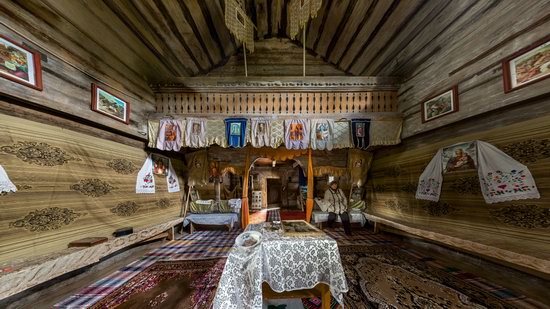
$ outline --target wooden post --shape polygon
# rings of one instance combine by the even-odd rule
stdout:
[[[243,40],[243,52],[244,56],[245,72],[245,77],[248,77],[247,69],[247,65],[246,50],[246,44]]]
[[[314,204],[313,198],[314,192],[313,184],[314,182],[313,172],[312,159],[312,150],[310,147],[308,150],[308,161],[307,182],[307,191],[306,212],[306,221],[310,223],[313,208]]]
[[[248,184],[250,169],[250,149],[249,147],[248,152],[245,161],[244,169],[243,186],[242,200],[241,209],[241,225],[243,230],[246,228],[249,222],[249,216],[248,193]]]
[[[306,76],[306,23],[303,27],[303,76]]]

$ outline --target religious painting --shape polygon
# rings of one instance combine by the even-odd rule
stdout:
[[[0,35],[0,75],[5,78],[24,85],[38,90],[42,90],[41,59],[39,53],[32,51],[26,47],[11,40],[4,36]]]
[[[304,128],[302,123],[291,123],[290,126],[290,140],[296,141],[300,141],[303,140],[304,134]]]
[[[328,123],[319,123],[316,125],[316,129],[315,133],[316,135],[316,139],[319,141],[324,141],[328,139],[329,137],[329,130]]]
[[[129,122],[130,108],[129,103],[103,89],[96,84],[92,84],[92,110],[103,114],[126,124],[130,123]]]
[[[201,127],[200,123],[198,123],[196,122],[192,124],[192,134],[195,135],[200,135],[201,133]]]
[[[357,123],[355,127],[356,131],[356,136],[359,138],[361,138],[365,137],[365,123]]]
[[[505,92],[509,92],[527,85],[544,79],[550,77],[550,36],[548,36],[543,39],[517,52],[503,60],[502,64],[504,83],[504,88]]]
[[[445,173],[459,171],[469,170],[476,169],[477,165],[477,153],[476,142],[469,142],[453,145],[443,149],[443,165]]]
[[[230,135],[236,136],[240,136],[241,134],[241,123],[231,123],[230,130]]]
[[[172,142],[176,141],[177,137],[177,125],[171,123],[167,123],[165,126],[165,130],[164,132],[165,138],[165,142]]]
[[[155,175],[162,176],[166,176],[169,166],[169,162],[167,157],[157,154],[152,154],[153,166],[153,172]]]
[[[458,111],[458,88],[459,87],[455,86],[450,89],[442,93],[430,98],[421,103],[422,119],[423,123]]]
[[[214,161],[210,161],[209,166],[209,182],[214,182],[215,179],[220,177],[219,170],[219,161],[218,161],[212,160]]]
[[[257,133],[258,135],[263,134],[266,132],[266,124],[261,122],[259,122],[257,128]]]

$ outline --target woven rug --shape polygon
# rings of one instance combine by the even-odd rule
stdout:
[[[208,260],[182,261],[158,261],[121,286],[90,308],[185,308],[194,309],[209,308],[215,295],[216,288],[221,276],[226,259],[212,259]]]

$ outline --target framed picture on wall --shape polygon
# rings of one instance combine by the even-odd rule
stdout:
[[[550,35],[522,49],[503,60],[502,64],[504,87],[505,93],[509,92],[547,78],[550,77]]]
[[[114,95],[106,90],[95,84],[92,84],[92,110],[103,114],[107,116],[127,124],[129,123],[130,107],[129,103],[122,99]]]
[[[458,99],[458,86],[454,86],[451,88],[444,92],[425,100],[421,103],[422,119],[423,123],[458,111],[459,104]]]
[[[43,88],[42,81],[41,62],[41,58],[39,53],[28,48],[0,34],[0,76],[10,80],[41,91]]]

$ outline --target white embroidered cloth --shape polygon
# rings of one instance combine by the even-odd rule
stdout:
[[[435,156],[434,156],[421,175],[419,179],[416,195],[416,199],[427,200],[436,202],[439,201],[440,193],[443,180],[443,163],[442,158],[443,150],[439,149]]]
[[[319,283],[326,283],[330,288],[331,294],[339,303],[343,305],[343,293],[347,292],[348,288],[336,241],[325,235],[318,237],[283,237],[280,233],[262,231],[262,225],[249,225],[248,229],[262,232],[262,242],[253,249],[245,249],[234,247],[229,254],[216,294],[213,309],[240,308],[262,308],[262,282],[266,281],[275,292],[289,291],[312,288]]]
[[[486,203],[495,203],[514,200],[540,198],[540,195],[532,175],[527,167],[512,158],[491,144],[477,140],[478,166],[478,175],[480,180],[481,188]]]
[[[176,173],[173,167],[170,158],[169,161],[169,167],[166,179],[167,179],[167,184],[168,192],[170,193],[179,192],[180,190],[179,181]]]
[[[3,167],[0,164],[0,192],[16,192],[17,190],[16,186],[12,183]]]
[[[334,121],[330,119],[311,119],[311,124],[310,145],[313,150],[332,150],[333,148]]]
[[[187,120],[185,140],[187,146],[194,148],[203,148],[207,146],[206,135],[206,129],[207,131],[206,122],[204,119],[194,118],[188,118]]]
[[[160,120],[158,134],[157,138],[156,147],[161,150],[174,151],[179,151],[182,145],[183,140],[183,133],[185,130],[185,120],[165,118]]]
[[[309,120],[305,119],[292,119],[288,120],[285,120],[285,145],[287,149],[306,149],[309,147],[310,131],[310,124]]]
[[[271,146],[271,124],[269,119],[261,118],[251,118],[251,133],[250,140],[253,147],[258,148],[263,147],[267,147]]]
[[[136,193],[155,193],[155,180],[153,174],[153,160],[149,154],[138,174],[136,181]]]

